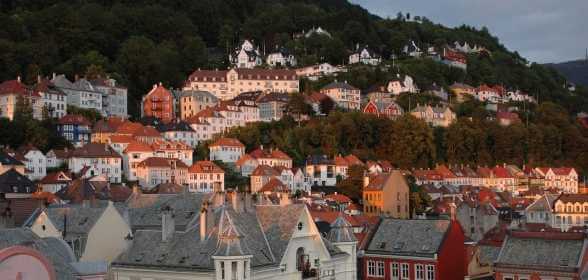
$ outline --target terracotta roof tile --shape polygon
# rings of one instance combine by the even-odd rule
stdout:
[[[193,164],[193,165],[189,167],[188,172],[191,173],[224,173],[224,170],[214,163],[215,162],[209,161],[198,161]]]
[[[222,146],[240,147],[244,148],[245,147],[238,139],[232,138],[219,138],[213,143],[209,145],[209,147]]]

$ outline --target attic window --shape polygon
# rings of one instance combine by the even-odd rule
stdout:
[[[297,227],[299,231],[303,229],[303,223],[301,222],[299,222],[297,226]]]
[[[138,254],[135,258],[135,261],[138,262],[140,262],[143,258],[145,254],[143,253]]]
[[[84,224],[88,221],[88,217],[86,217],[82,219],[79,223],[79,225],[83,225]]]
[[[381,249],[385,249],[386,245],[386,242],[380,242],[379,247]]]
[[[159,263],[163,262],[167,256],[167,253],[162,253],[158,258],[156,261]]]
[[[403,248],[404,244],[404,242],[397,242],[395,243],[393,248],[396,250],[399,250]]]

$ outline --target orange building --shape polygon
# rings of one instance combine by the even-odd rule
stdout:
[[[143,97],[141,105],[142,107],[142,117],[154,117],[160,119],[163,123],[168,123],[174,119],[174,112],[173,107],[174,101],[172,93],[160,84],[158,85],[154,85],[153,89],[145,96]]]
[[[370,216],[380,216],[391,217],[397,219],[407,219],[410,217],[409,212],[409,187],[402,173],[397,170],[395,170],[390,173],[381,173],[376,175],[364,176],[363,192],[364,214]]]

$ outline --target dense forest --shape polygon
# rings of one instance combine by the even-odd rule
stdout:
[[[242,140],[250,148],[260,144],[278,147],[292,155],[297,163],[302,163],[306,155],[320,153],[329,155],[355,153],[363,159],[388,159],[400,167],[429,167],[439,162],[491,165],[500,163],[573,165],[584,172],[588,171],[588,133],[575,122],[575,114],[588,108],[588,94],[586,88],[580,87],[574,93],[565,89],[566,80],[552,68],[528,62],[516,52],[511,52],[484,28],[478,29],[467,26],[448,28],[421,17],[400,13],[392,18],[381,18],[343,0],[85,0],[7,0],[0,3],[0,80],[13,79],[18,74],[31,84],[39,74],[64,73],[73,79],[75,75],[111,75],[129,88],[129,112],[137,116],[137,101],[155,83],[161,82],[170,87],[179,87],[190,72],[198,68],[227,68],[227,54],[246,38],[253,39],[266,53],[281,45],[294,53],[302,66],[322,62],[345,64],[348,54],[358,45],[367,45],[381,54],[384,60],[382,67],[355,66],[339,77],[362,89],[384,82],[398,74],[410,74],[422,89],[434,84],[446,87],[457,81],[475,86],[485,83],[520,89],[536,97],[541,103],[536,106],[527,106],[522,116],[524,123],[505,127],[487,119],[488,113],[480,103],[451,104],[461,118],[447,129],[431,128],[410,116],[394,121],[379,119],[357,113],[334,112],[327,117],[314,118],[302,125],[288,118],[279,122],[256,124],[234,129],[229,134]],[[490,51],[491,55],[468,55],[468,71],[451,68],[428,59],[414,59],[402,55],[401,48],[411,39],[421,46],[441,46],[458,41],[481,46]],[[27,139],[45,150],[68,145],[55,134],[53,121],[38,122],[27,118],[27,112],[13,122],[0,120],[0,143],[15,146]],[[315,82],[302,80],[302,88],[307,94],[330,82],[332,77]],[[302,32],[318,26],[328,30],[333,36],[296,36]],[[411,102],[433,103],[439,101],[422,94]],[[401,96],[398,101],[406,110],[411,96]],[[205,144],[197,151],[202,158],[206,154]]]
[[[537,96],[541,100],[555,101],[574,113],[588,106],[585,89],[572,95],[563,88],[564,78],[551,69],[537,64],[530,64],[516,52],[509,52],[485,27],[479,30],[468,26],[447,28],[422,17],[399,13],[395,18],[385,19],[372,15],[359,6],[350,4],[345,0],[189,0],[8,0],[0,2],[0,80],[12,79],[19,74],[32,82],[38,74],[64,73],[73,79],[75,75],[110,75],[129,87],[130,97],[129,111],[136,116],[138,106],[134,105],[154,83],[162,82],[169,87],[179,87],[190,72],[198,68],[227,68],[227,54],[246,38],[253,39],[266,53],[283,45],[297,56],[302,65],[325,61],[335,64],[345,64],[349,52],[359,44],[367,44],[388,60],[394,54],[397,61],[387,60],[380,74],[360,69],[348,79],[363,89],[386,79],[398,72],[413,75],[422,88],[434,83],[446,86],[456,81],[469,83],[475,86],[482,83],[497,84],[520,89]],[[401,49],[410,39],[422,46],[440,46],[458,41],[482,46],[491,51],[491,56],[470,55],[467,72],[445,67],[426,59],[418,60],[401,57]],[[320,25],[331,33],[332,37],[322,36],[300,37],[294,35]]]

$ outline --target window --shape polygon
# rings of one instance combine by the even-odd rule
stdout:
[[[368,276],[373,277],[384,277],[384,262],[382,261],[376,261],[368,260],[367,264],[368,268]]]
[[[435,278],[435,266],[433,265],[427,265],[426,268],[426,272],[427,274],[426,279],[429,280],[434,280]]]
[[[409,278],[409,265],[408,263],[405,263],[401,264],[401,279],[404,280],[408,280]]]
[[[391,278],[392,280],[396,280],[399,279],[399,264],[397,263],[392,263],[391,268]]]
[[[415,267],[415,280],[424,280],[424,266],[421,264],[416,264]]]

